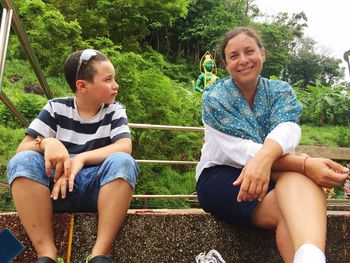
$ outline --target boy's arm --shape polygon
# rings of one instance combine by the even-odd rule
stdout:
[[[51,168],[53,168],[55,172],[55,180],[64,175],[68,177],[70,170],[70,159],[68,151],[65,147],[58,139],[54,138],[44,138],[37,141],[35,138],[29,135],[26,135],[18,147],[16,153],[28,150],[36,151],[44,155],[45,163],[45,170],[48,177],[52,176],[51,175]]]
[[[122,138],[112,144],[96,149],[89,151],[83,152],[74,156],[71,160],[70,165],[70,172],[66,179],[68,179],[68,188],[70,192],[73,191],[75,177],[82,168],[86,165],[92,165],[97,164],[102,162],[111,154],[117,152],[123,152],[131,154],[132,144],[130,138]],[[59,183],[55,185],[52,191],[52,196],[55,201],[58,197],[60,191],[64,199],[66,195],[66,190],[67,180],[63,180],[61,179]]]
[[[16,150],[16,154],[17,153],[27,150],[30,150],[42,153],[45,151],[40,147],[41,145],[41,143],[36,143],[36,139],[33,137],[29,135],[26,135],[23,139],[19,145]]]
[[[78,158],[83,161],[84,165],[92,165],[97,164],[102,162],[111,154],[115,152],[123,152],[131,154],[132,150],[132,143],[130,138],[123,138],[121,139],[120,139],[114,143],[100,148],[89,151],[84,152],[77,155],[73,158]]]

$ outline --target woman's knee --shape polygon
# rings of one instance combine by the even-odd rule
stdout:
[[[306,189],[310,189],[310,188],[322,190],[323,189],[314,182],[314,181],[305,175],[297,172],[279,172],[278,177],[276,185],[276,190],[278,191],[282,191],[286,188],[290,188],[299,190],[304,188]]]

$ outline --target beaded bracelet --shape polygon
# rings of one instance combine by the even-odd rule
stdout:
[[[43,136],[37,136],[34,142],[36,146],[37,144],[40,148],[40,145],[42,141],[44,138]]]

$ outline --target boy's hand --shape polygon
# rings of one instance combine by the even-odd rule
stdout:
[[[69,188],[69,192],[72,192],[73,190],[74,183],[75,177],[84,166],[84,161],[81,157],[81,154],[78,154],[71,159],[70,166],[70,173],[68,179]]]
[[[56,180],[58,181],[55,181],[51,194],[51,198],[54,200],[57,200],[58,198],[59,193],[61,192],[61,197],[63,200],[66,196],[67,182],[66,178],[61,176],[61,177]]]
[[[54,181],[56,182],[63,174],[65,178],[68,178],[70,171],[70,158],[67,150],[64,146],[58,139],[52,138],[46,138],[41,142],[44,148],[45,168],[47,176],[50,177],[51,175],[51,169],[52,167],[55,171]]]
[[[308,158],[305,163],[305,167],[304,170],[306,175],[316,183],[321,186],[327,188],[331,188],[336,187],[342,184],[347,178],[349,174],[349,169],[329,159],[323,158]]]
[[[67,183],[68,185],[68,191],[72,193],[73,189],[75,177],[83,167],[84,163],[82,158],[80,158],[80,155],[76,155],[76,156],[70,159],[70,171],[68,176],[62,176],[58,178],[54,185],[51,193],[51,197],[55,200],[57,200],[59,193],[61,193],[61,198],[64,199],[66,197],[67,193]]]

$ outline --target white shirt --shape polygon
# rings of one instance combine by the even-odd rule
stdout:
[[[261,149],[263,145],[247,139],[238,138],[221,132],[205,124],[204,123],[205,133],[205,142],[201,151],[202,154],[199,162],[196,168],[196,179],[197,181],[202,171],[206,168],[218,165],[229,165],[237,168],[241,168],[246,165],[249,160]],[[291,122],[285,122],[278,125],[268,134],[267,138],[275,140],[281,147],[283,151],[283,155],[288,154],[293,154],[300,141],[301,135],[301,130],[298,124]]]

